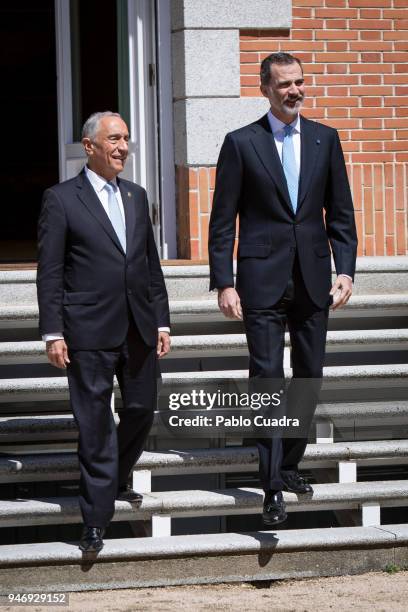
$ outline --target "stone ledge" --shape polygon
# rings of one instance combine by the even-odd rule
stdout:
[[[324,368],[323,389],[332,383],[345,384],[363,383],[378,380],[385,384],[388,380],[392,384],[395,379],[405,379],[408,375],[408,364],[387,364],[385,365],[332,366]],[[31,394],[49,394],[51,399],[54,399],[54,394],[59,396],[67,394],[68,388],[67,377],[44,377],[42,378],[0,379],[0,402],[20,401]],[[209,380],[215,382],[230,379],[241,381],[246,380],[248,376],[248,370],[226,370],[224,371],[179,372],[167,373],[162,374],[163,384],[198,384]],[[291,378],[291,372],[289,369],[284,372],[287,379]]]
[[[397,350],[408,349],[408,329],[351,330],[331,331],[327,332],[326,352],[339,351],[353,351],[362,350],[366,351]],[[233,350],[235,355],[248,353],[246,338],[245,334],[206,334],[191,336],[173,336],[172,343],[172,351],[167,359],[183,358],[198,355],[230,355]],[[22,341],[18,342],[0,342],[0,364],[48,362],[44,349],[44,343],[40,341]],[[289,334],[285,333],[285,346],[290,347]]]
[[[343,527],[323,529],[305,529],[270,531],[263,531],[251,533],[234,533],[172,536],[156,538],[151,537],[123,539],[109,539],[105,541],[105,547],[98,556],[97,562],[119,559],[123,561],[127,559],[166,558],[175,555],[212,555],[239,552],[272,552],[295,551],[301,549],[327,549],[332,550],[357,546],[371,546],[379,543],[392,546],[408,544],[408,525],[403,524],[375,527]],[[54,542],[56,543],[45,543],[6,545],[0,546],[0,567],[44,563],[81,562],[82,556],[75,543]]]
[[[353,298],[359,295],[384,295],[408,293],[408,257],[403,256],[395,257],[363,257],[357,259],[357,272]],[[170,299],[211,298],[215,296],[208,291],[209,283],[209,270],[208,265],[164,265],[163,269]],[[9,309],[11,304],[18,306],[26,305],[30,308],[36,303],[35,271],[12,271],[0,271],[0,305]]]
[[[351,316],[356,311],[368,310],[367,314],[371,317],[376,315],[379,310],[381,314],[387,315],[387,311],[396,310],[404,313],[408,313],[408,293],[402,294],[380,294],[354,295],[344,311],[334,311],[330,316],[335,318],[341,314],[341,316]],[[183,299],[176,299],[170,300],[170,313],[180,317],[192,315],[211,315],[215,314],[219,315],[220,320],[224,320],[222,313],[220,313],[217,302],[216,295],[209,293],[208,297],[203,297],[189,300]],[[0,305],[0,322],[16,323],[16,325],[21,321],[31,321],[37,324],[38,316],[38,308],[36,304],[27,304],[20,306]]]
[[[408,272],[408,256],[376,256],[357,257],[357,272]],[[172,265],[166,266],[165,262],[162,262],[164,273],[166,278],[187,276],[192,277],[198,276],[203,277],[209,276],[209,269],[208,265]],[[36,277],[36,270],[23,270],[19,271],[13,270],[8,271],[0,271],[0,284],[19,283],[35,283]]]
[[[408,414],[408,401],[398,400],[378,402],[374,401],[361,402],[361,398],[358,402],[327,402],[318,404],[315,415],[315,422],[322,420],[332,422],[338,427],[350,427],[377,426],[382,427],[391,423],[396,427],[401,425],[406,427]],[[7,417],[0,417],[0,441],[10,447],[14,444],[20,445],[24,442],[35,442],[42,441],[51,445],[62,440],[77,440],[77,428],[73,416],[69,414],[59,414],[49,415],[40,413],[36,415]],[[153,426],[150,435],[156,435],[159,414],[156,410]],[[24,460],[27,461],[31,450],[24,446]],[[115,421],[120,421],[115,413]],[[383,444],[376,440],[375,445]],[[6,452],[15,453],[14,449]],[[67,392],[63,397],[68,397]],[[52,451],[51,446],[47,450]],[[386,441],[386,445],[391,443]]]
[[[264,30],[267,23],[271,29],[287,29],[291,27],[292,21],[292,0],[250,0],[210,0],[172,0],[172,30],[192,28],[204,29],[211,28],[234,28],[238,29],[249,28],[259,28]]]
[[[138,587],[282,579],[362,573],[371,570],[384,570],[388,564],[398,562],[404,565],[407,561],[408,525],[386,525],[382,527],[365,527],[264,531],[238,534],[234,533],[148,538],[105,540],[105,547],[95,559],[86,560],[77,548],[77,542],[65,543],[24,544],[11,546],[0,546],[0,580],[6,587],[0,588],[2,595],[11,592],[61,592]]]
[[[167,450],[169,451],[144,452],[135,467],[136,471],[143,470],[151,470],[153,475],[165,475],[207,473],[219,473],[241,471],[256,471],[258,467],[258,452],[256,447],[233,447],[221,449]],[[0,482],[30,482],[61,478],[65,480],[78,478],[78,461],[76,453],[21,454],[21,453],[0,457]],[[397,459],[408,456],[408,440],[393,440],[389,441],[375,441],[316,444],[308,444],[302,463],[317,467],[320,462],[357,461],[367,459]]]
[[[149,520],[153,515],[169,515],[173,518],[185,517],[222,516],[242,514],[256,514],[262,511],[263,493],[262,489],[240,488],[209,491],[197,490],[145,493],[142,505],[138,508],[127,502],[116,502],[113,521]],[[362,503],[375,503],[383,507],[405,505],[408,494],[408,481],[393,481],[318,484],[314,486],[313,497],[305,496],[298,496],[293,493],[283,492],[288,512],[352,509],[359,509]],[[51,497],[47,498],[7,500],[0,501],[0,527],[6,527],[80,523],[82,518],[77,497]]]

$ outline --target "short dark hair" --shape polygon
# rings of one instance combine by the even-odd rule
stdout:
[[[276,52],[278,53],[273,53],[264,58],[261,64],[260,73],[260,79],[262,85],[268,85],[271,77],[270,68],[272,64],[287,65],[296,63],[300,66],[303,74],[303,69],[301,61],[296,57],[288,53],[282,52]]]

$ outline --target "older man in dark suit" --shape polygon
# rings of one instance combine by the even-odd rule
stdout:
[[[293,379],[321,379],[324,357],[329,306],[337,308],[346,304],[352,292],[357,243],[352,200],[341,146],[336,130],[305,118],[299,114],[305,94],[302,64],[298,59],[288,53],[274,53],[263,60],[261,67],[261,92],[270,102],[270,111],[256,122],[227,134],[219,156],[209,238],[211,289],[218,288],[219,307],[227,317],[244,319],[250,356],[250,379],[284,379],[283,360],[285,325],[291,334]],[[260,477],[265,493],[263,519],[270,526],[286,519],[282,489],[302,494],[312,493],[312,488],[299,473],[298,466],[306,446],[307,438],[270,438],[257,440],[260,462]],[[239,217],[239,235],[236,290],[234,286],[232,259],[237,214]],[[337,277],[332,287],[329,243],[335,262]]]
[[[127,159],[129,134],[126,124],[119,115],[108,111],[92,115],[84,125],[82,141],[88,158],[86,166],[78,176],[45,190],[39,224],[39,258],[37,278],[40,326],[49,360],[54,366],[67,369],[71,403],[79,432],[80,495],[79,500],[84,522],[80,549],[86,552],[97,552],[102,548],[104,532],[113,515],[115,498],[140,503],[142,496],[131,488],[128,477],[141,452],[152,423],[156,399],[157,357],[165,355],[170,349],[168,299],[152,229],[146,193],[142,187],[118,177]],[[120,424],[116,430],[111,408],[111,398],[115,373],[120,386],[123,406],[120,412]]]

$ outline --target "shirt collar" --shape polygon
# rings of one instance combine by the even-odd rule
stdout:
[[[278,133],[276,132],[282,131],[287,124],[284,123],[272,114],[270,109],[267,115],[270,126],[273,134]],[[288,125],[292,126],[294,132],[300,133],[301,129],[300,115],[298,114],[293,122]]]
[[[85,173],[87,177],[91,183],[97,193],[101,192],[105,187],[108,182],[105,178],[102,177],[93,171],[85,164]],[[116,177],[109,182],[115,186],[115,191],[117,188],[117,184]]]

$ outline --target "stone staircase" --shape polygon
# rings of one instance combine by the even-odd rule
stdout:
[[[56,591],[251,580],[349,573],[384,568],[388,563],[407,564],[408,521],[405,514],[408,496],[408,257],[359,259],[355,293],[348,308],[331,314],[324,382],[302,467],[314,484],[313,498],[284,494],[289,514],[288,522],[271,531],[264,531],[259,516],[262,506],[262,492],[257,481],[257,450],[235,436],[223,439],[207,437],[189,439],[164,436],[157,416],[146,450],[134,471],[134,486],[145,494],[140,508],[119,501],[102,553],[95,560],[83,559],[77,547],[80,517],[76,494],[78,468],[75,450],[77,433],[69,407],[66,377],[47,364],[36,330],[35,271],[0,272],[0,535],[0,582],[9,591]],[[218,311],[215,295],[208,293],[208,266],[167,266],[165,274],[171,302],[173,342],[172,354],[162,362],[163,391],[231,379],[244,382],[247,377],[247,350],[241,322],[225,320]],[[284,359],[288,377],[290,360],[288,341]],[[115,403],[121,404],[117,389]]]

